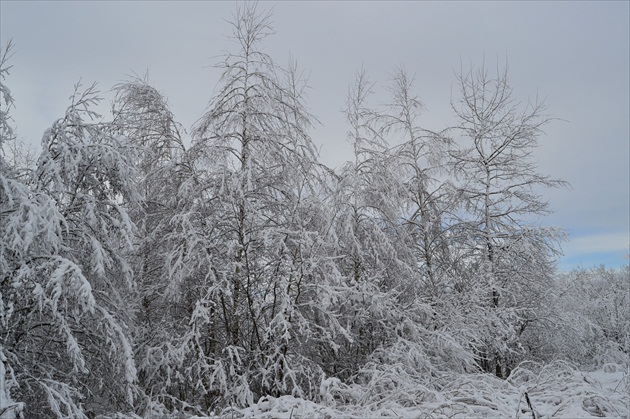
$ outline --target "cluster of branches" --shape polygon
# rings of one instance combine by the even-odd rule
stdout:
[[[95,88],[77,86],[68,110],[43,135],[41,153],[32,171],[22,171],[0,153],[0,417],[156,417],[178,413],[195,414],[250,405],[263,395],[288,395],[333,404],[344,398],[339,386],[365,386],[384,397],[402,382],[429,379],[445,372],[491,372],[503,377],[524,358],[548,359],[563,346],[558,340],[550,350],[542,332],[555,334],[553,319],[564,316],[553,299],[564,299],[553,279],[558,231],[532,224],[548,207],[535,190],[564,184],[537,173],[530,156],[548,119],[541,103],[524,106],[515,101],[505,72],[492,76],[483,68],[462,72],[458,78],[459,98],[452,101],[456,125],[438,132],[420,127],[422,104],[414,93],[413,80],[403,68],[395,71],[389,89],[390,102],[377,108],[369,104],[374,86],[362,70],[349,90],[346,114],[355,158],[336,171],[321,165],[309,133],[313,119],[304,106],[304,84],[294,63],[280,68],[260,47],[270,32],[269,18],[250,4],[235,14],[232,23],[237,49],[223,60],[220,89],[191,131],[191,146],[185,147],[184,131],[170,111],[165,97],[140,77],[116,86],[111,120],[106,121],[91,109],[101,99]],[[0,148],[16,140],[9,111],[13,102],[5,83],[10,45],[1,61]],[[601,331],[627,353],[628,318]],[[584,318],[599,321],[596,313],[583,312]]]

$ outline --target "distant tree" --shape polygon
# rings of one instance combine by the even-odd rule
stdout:
[[[607,363],[625,364],[628,360],[630,337],[630,314],[627,309],[628,305],[630,281],[630,271],[627,264],[618,269],[608,269],[603,266],[586,269],[578,269],[559,275],[551,291],[552,300],[546,317],[531,325],[531,329],[525,332],[524,339],[532,356],[543,361],[548,361],[561,357],[577,364],[589,367],[600,367]]]

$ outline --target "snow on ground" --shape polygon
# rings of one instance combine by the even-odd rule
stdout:
[[[417,383],[419,387],[432,394],[423,399],[432,401],[410,405],[408,398],[384,397],[376,398],[377,402],[371,402],[363,397],[341,403],[330,396],[328,405],[289,396],[275,397],[265,396],[257,403],[244,409],[225,411],[220,415],[205,417],[202,419],[229,418],[276,419],[313,418],[324,419],[341,418],[354,419],[387,417],[394,418],[525,418],[581,418],[604,417],[630,418],[630,403],[629,368],[613,364],[607,364],[595,371],[583,372],[564,362],[555,362],[545,366],[527,364],[515,369],[506,381],[487,374],[452,375],[433,379],[433,383]],[[362,389],[348,387],[330,390],[332,396],[347,393],[360,394]]]

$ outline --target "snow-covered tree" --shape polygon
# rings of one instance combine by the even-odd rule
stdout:
[[[408,144],[395,135],[407,132],[399,126],[395,106],[379,109],[370,105],[371,85],[363,69],[350,89],[346,114],[350,129],[348,137],[355,151],[354,161],[347,163],[338,174],[334,196],[336,260],[348,286],[347,297],[341,304],[340,314],[352,337],[351,342],[340,342],[340,350],[324,363],[327,373],[335,376],[354,389],[350,393],[361,394],[377,403],[425,383],[449,368],[459,371],[473,368],[473,355],[463,344],[463,335],[459,340],[441,326],[442,320],[430,302],[431,291],[424,280],[425,265],[417,250],[418,229],[410,228],[407,222],[418,185],[412,182],[414,176],[426,169],[406,154]],[[393,140],[395,145],[391,146],[388,140]]]
[[[418,271],[419,279],[422,283],[424,295],[439,300],[443,293],[453,289],[451,246],[449,242],[452,236],[450,229],[455,222],[451,217],[457,202],[457,196],[445,170],[449,140],[445,135],[423,128],[420,124],[420,117],[424,107],[414,91],[414,79],[408,75],[407,70],[401,67],[394,72],[389,89],[390,100],[380,116],[383,125],[382,129],[394,145],[392,152],[394,158],[390,164],[397,168],[396,175],[391,178],[398,182],[398,188],[404,192],[399,204],[401,213],[400,217],[409,239],[407,245],[412,248]]]
[[[459,96],[451,101],[456,120],[453,127],[434,132],[421,126],[423,106],[415,92],[414,81],[402,67],[394,71],[385,104],[372,105],[373,84],[362,69],[349,90],[345,113],[354,157],[336,171],[319,164],[309,132],[314,119],[304,105],[306,86],[294,62],[279,67],[263,50],[263,42],[272,32],[270,18],[250,2],[237,9],[231,22],[235,47],[217,66],[223,73],[207,108],[191,129],[190,147],[163,94],[138,76],[115,86],[111,122],[92,111],[101,98],[95,87],[76,86],[68,110],[42,135],[42,149],[34,168],[19,167],[14,157],[13,100],[6,83],[11,44],[0,55],[0,418],[183,417],[215,413],[239,417],[268,412],[288,401],[300,412],[313,407],[336,415],[349,408],[363,416],[405,413],[420,403],[427,414],[509,414],[516,399],[503,400],[501,391],[515,391],[536,383],[548,390],[554,370],[581,382],[565,364],[551,362],[558,358],[592,366],[627,362],[630,322],[627,308],[628,270],[593,269],[555,276],[557,229],[540,227],[539,217],[549,212],[540,190],[565,184],[538,173],[531,155],[549,121],[540,102],[522,105],[514,99],[506,71],[493,77],[482,67],[458,75]],[[579,399],[586,411],[611,412],[622,404]],[[523,360],[550,363],[550,367],[523,366],[510,370]]]
[[[531,157],[545,126],[551,119],[544,114],[544,105],[536,101],[523,107],[513,97],[506,70],[492,78],[485,68],[472,68],[458,76],[459,97],[451,103],[458,123],[450,130],[456,138],[454,147],[450,151],[452,166],[462,198],[463,210],[458,227],[466,255],[465,269],[473,272],[469,289],[481,290],[487,303],[482,305],[492,307],[496,316],[487,332],[487,350],[485,368],[502,376],[501,365],[516,337],[513,328],[536,315],[536,309],[527,305],[543,295],[553,271],[553,258],[557,253],[555,245],[561,234],[555,229],[537,226],[537,217],[548,213],[548,205],[539,194],[542,187],[561,187],[563,182],[538,173]]]
[[[171,220],[177,215],[181,201],[178,196],[178,189],[189,174],[183,158],[185,151],[182,136],[183,130],[168,107],[167,99],[145,79],[136,77],[114,86],[115,98],[113,105],[113,129],[128,140],[136,170],[133,182],[142,198],[138,205],[129,207],[130,217],[137,227],[133,251],[130,255],[136,286],[134,290],[134,321],[136,325],[134,333],[135,352],[138,366],[139,384],[150,397],[146,399],[144,415],[163,415],[173,403],[165,401],[163,392],[164,382],[168,379],[155,357],[155,348],[171,342],[181,328],[180,323],[185,322],[185,310],[177,302],[167,261],[173,242],[168,240],[173,230]]]
[[[321,236],[328,223],[319,194],[326,186],[320,182],[315,150],[308,133],[311,119],[303,104],[304,86],[293,64],[287,69],[280,68],[260,48],[260,43],[271,32],[268,16],[258,14],[255,5],[248,4],[236,12],[232,21],[233,33],[238,49],[236,53],[227,55],[219,66],[223,71],[218,92],[194,127],[192,145],[183,158],[186,173],[177,191],[178,209],[170,219],[170,231],[163,237],[171,246],[165,258],[174,301],[185,312],[177,312],[186,319],[174,340],[151,348],[151,355],[160,365],[164,393],[204,408],[213,406],[246,405],[263,394],[290,394],[316,396],[322,368],[314,362],[316,342],[332,342],[335,334],[344,331],[330,310],[334,311],[334,268]]]
[[[5,148],[16,139],[9,112],[14,103],[11,93],[4,80],[9,74],[10,67],[8,61],[12,53],[12,45],[10,41],[0,52],[0,172],[0,239],[3,239],[0,243],[0,328],[2,339],[0,346],[0,417],[4,419],[13,419],[22,414],[23,404],[13,401],[12,393],[17,385],[12,364],[16,361],[10,362],[4,352],[12,349],[6,347],[4,340],[7,334],[15,307],[9,281],[9,270],[17,265],[19,255],[10,246],[8,239],[9,217],[17,211],[22,202],[28,203],[29,193],[28,188],[17,180],[13,169],[5,159]],[[23,245],[19,244],[13,248],[24,249]]]
[[[607,363],[618,363],[622,365],[628,362],[630,338],[630,314],[627,308],[629,299],[630,275],[628,264],[618,269],[607,269],[602,266],[589,269],[580,269],[559,275],[554,281],[554,286],[550,291],[552,299],[543,316],[526,330],[523,337],[531,357],[546,362],[554,359],[561,358],[589,368],[602,366]]]
[[[136,371],[126,321],[129,317],[124,300],[124,291],[132,286],[131,272],[122,254],[123,248],[131,246],[133,226],[120,202],[135,198],[135,192],[128,182],[134,170],[121,151],[125,140],[113,136],[106,124],[88,121],[95,114],[88,108],[99,99],[92,87],[81,93],[75,93],[64,117],[56,121],[42,138],[43,149],[35,171],[24,181],[17,180],[6,160],[0,159],[0,318],[2,341],[2,397],[19,401],[26,417],[87,417],[88,413],[130,412],[134,410]],[[4,101],[1,117],[1,146],[15,139],[8,114],[12,99],[4,81],[7,70],[5,53],[2,63],[2,90]]]
[[[404,271],[409,262],[400,252],[404,247],[395,248],[392,244],[400,239],[398,225],[400,210],[397,205],[402,191],[395,179],[397,173],[389,146],[379,125],[377,111],[370,107],[369,99],[372,87],[365,70],[361,70],[357,75],[355,83],[349,90],[346,112],[346,118],[350,128],[347,136],[354,150],[354,161],[347,162],[340,170],[335,183],[335,192],[333,196],[333,209],[336,220],[335,232],[338,245],[338,262],[342,273],[352,279],[352,284],[371,283],[384,288],[395,286],[395,277],[407,277],[410,273]]]
[[[336,175],[329,205],[334,215],[330,241],[335,244],[333,253],[339,271],[348,287],[346,300],[340,305],[340,312],[352,335],[352,341],[341,341],[339,350],[329,354],[325,362],[325,371],[338,378],[346,379],[358,371],[372,353],[387,340],[386,323],[381,321],[386,317],[379,311],[389,298],[387,292],[409,276],[408,265],[395,245],[397,233],[396,190],[391,181],[392,172],[389,163],[388,145],[380,135],[375,120],[376,112],[368,106],[372,87],[365,70],[361,70],[349,91],[346,110],[346,118],[350,129],[347,136],[354,150],[354,161],[347,162]]]

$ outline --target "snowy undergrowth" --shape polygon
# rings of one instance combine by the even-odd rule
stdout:
[[[319,403],[289,396],[276,398],[268,396],[262,398],[255,404],[243,409],[226,410],[220,414],[202,418],[252,418],[265,419],[296,418],[346,418],[350,419],[383,417],[400,418],[458,418],[481,417],[530,418],[549,418],[630,417],[628,367],[608,363],[598,370],[587,372],[580,371],[569,363],[558,361],[544,366],[527,363],[514,370],[508,379],[504,380],[487,374],[450,374],[423,380],[413,380],[397,383],[390,382],[382,387],[379,394],[372,393],[370,386],[344,385],[333,379],[324,380],[322,388],[329,403]]]

